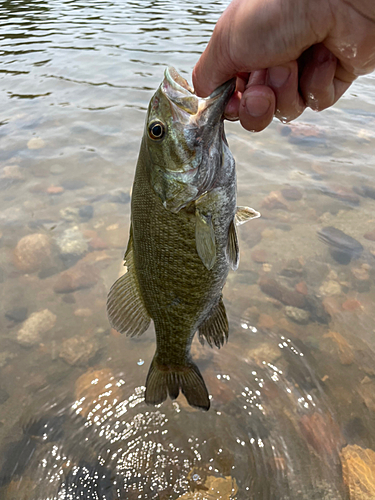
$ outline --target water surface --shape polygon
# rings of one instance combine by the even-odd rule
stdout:
[[[0,497],[9,500],[229,499],[280,500],[345,500],[357,497],[375,463],[375,393],[374,318],[375,238],[373,153],[375,142],[374,75],[360,78],[334,108],[318,114],[308,111],[291,125],[275,121],[266,131],[253,135],[232,123],[226,123],[227,138],[238,165],[238,204],[255,207],[263,217],[239,228],[241,259],[239,271],[230,274],[223,295],[230,323],[230,341],[219,352],[194,341],[193,352],[212,396],[209,413],[189,409],[183,397],[155,408],[144,405],[143,386],[154,349],[153,327],[139,339],[128,339],[110,330],[105,311],[106,294],[113,281],[123,272],[122,259],[128,236],[131,186],[148,102],[161,80],[165,66],[174,65],[189,81],[193,68],[227,2],[6,1],[0,3],[0,278],[1,282],[0,343]],[[361,244],[364,251],[354,251],[349,239],[338,240],[327,227],[337,228]],[[317,235],[323,230],[328,236],[324,242]]]

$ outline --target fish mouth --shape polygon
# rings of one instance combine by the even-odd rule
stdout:
[[[198,97],[194,92],[194,90],[182,76],[172,66],[165,69],[164,80],[161,87],[164,94],[171,103],[172,113],[175,119],[186,122],[190,125],[196,125],[201,126],[207,122],[214,122],[221,119],[228,102],[235,89],[236,79],[229,80],[213,91],[211,95],[205,98]]]

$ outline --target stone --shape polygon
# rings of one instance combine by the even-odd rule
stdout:
[[[369,275],[368,271],[366,267],[360,267],[356,268],[352,268],[351,271],[351,272],[355,278],[356,279],[360,281],[370,280],[369,279]]]
[[[343,441],[338,424],[335,422],[330,413],[322,413],[317,411],[310,414],[306,414],[302,416],[299,422],[299,426],[302,433],[308,443],[320,456],[322,455],[331,456],[335,454],[342,445]]]
[[[67,364],[77,366],[87,366],[89,360],[93,358],[97,352],[98,348],[96,341],[81,336],[77,336],[68,339],[63,342],[59,353],[59,357],[63,359]]]
[[[276,191],[271,191],[269,195],[264,198],[261,204],[261,207],[270,210],[277,209],[288,210],[288,206],[283,202],[283,199],[281,193]]]
[[[77,309],[74,311],[74,315],[78,317],[88,317],[92,316],[93,312],[91,309],[87,308],[79,308],[81,309]]]
[[[28,311],[26,307],[25,307],[19,306],[21,307],[16,307],[6,312],[5,315],[6,318],[17,323],[18,322],[22,322],[26,319]]]
[[[330,247],[330,253],[335,260],[341,264],[346,265],[354,258],[358,258],[362,254],[363,250],[362,244],[352,237],[346,234],[342,231],[332,226],[326,226],[317,232],[318,238]]]
[[[341,286],[337,281],[329,280],[330,281],[326,281],[320,286],[319,291],[320,295],[325,296],[331,296],[340,295],[342,290],[341,291]]]
[[[41,342],[41,336],[48,331],[52,329],[55,324],[57,319],[56,315],[49,310],[45,309],[40,311],[32,313],[23,323],[21,328],[17,334],[17,340],[19,344],[25,347],[31,347]]]
[[[17,268],[22,271],[28,273],[39,271],[41,269],[49,263],[51,258],[51,247],[50,240],[47,235],[40,233],[34,233],[24,237],[18,242],[14,252],[14,263]]]
[[[39,137],[34,137],[30,139],[27,144],[28,149],[40,149],[44,147],[45,145],[45,144],[44,140]]]
[[[360,200],[359,196],[352,191],[352,190],[347,188],[343,186],[325,186],[321,188],[321,192],[333,198],[335,198],[348,203],[355,206],[359,204]]]
[[[80,217],[79,214],[79,209],[75,207],[67,207],[65,208],[60,210],[59,213],[60,215],[65,221],[70,222],[78,222]]]
[[[269,315],[262,313],[259,316],[257,324],[258,328],[263,328],[270,329],[274,327],[275,326],[275,322],[273,318]]]
[[[7,391],[4,389],[0,387],[0,405],[4,403],[9,399],[9,395]]]
[[[375,497],[375,452],[371,449],[364,449],[357,445],[348,445],[340,451],[340,456],[342,467],[343,480],[347,487],[349,492],[349,496],[350,500],[373,500]]]
[[[290,290],[279,283],[274,279],[263,276],[260,280],[259,283],[260,288],[264,293],[278,300],[284,304],[287,305],[300,308],[306,308],[306,298],[301,294],[293,290]]]
[[[281,190],[281,193],[284,198],[289,201],[297,201],[302,199],[302,193],[297,187],[293,186],[287,186]]]
[[[124,190],[119,189],[115,189],[115,190],[110,191],[108,195],[108,201],[112,203],[117,203],[126,204],[130,202],[130,194],[123,191]]]
[[[306,283],[303,281],[298,283],[295,286],[296,291],[301,294],[306,296],[307,294],[308,296],[308,289]]]
[[[76,190],[81,189],[86,186],[86,182],[82,179],[78,178],[74,178],[72,179],[67,179],[62,182],[61,183],[61,184],[65,189],[70,190]]]
[[[309,323],[310,317],[310,313],[306,310],[295,307],[290,306],[286,306],[285,309],[285,313],[288,318],[295,322],[299,324],[305,324]]]
[[[83,221],[87,221],[91,219],[93,217],[94,213],[94,207],[91,205],[83,205],[78,209],[79,216]]]
[[[342,306],[341,306],[344,311],[350,311],[363,310],[363,306],[362,305],[358,300],[354,299],[347,299],[347,300],[343,302]]]
[[[89,288],[95,285],[98,281],[100,277],[100,272],[94,265],[83,262],[78,262],[76,265],[58,275],[55,282],[53,289],[55,293],[69,293],[80,289]]]
[[[25,177],[23,173],[18,165],[10,165],[4,167],[1,174],[1,179],[5,179],[13,181],[24,181]]]
[[[266,251],[263,249],[256,249],[251,253],[251,257],[254,262],[259,263],[263,263],[267,262],[268,259],[267,258]]]
[[[254,361],[258,366],[264,366],[264,362],[274,364],[282,355],[279,347],[275,343],[267,342],[263,342],[250,349],[246,353],[246,357],[250,360]]]
[[[368,232],[364,234],[364,238],[371,241],[375,241],[375,230]]]
[[[59,195],[63,193],[64,192],[64,188],[62,186],[58,186],[52,185],[48,187],[46,191],[48,195],[49,194],[54,195]]]
[[[49,170],[51,174],[56,175],[58,175],[64,172],[65,172],[65,167],[62,166],[58,164],[55,164],[51,166]]]
[[[84,255],[88,250],[88,244],[86,240],[83,236],[79,229],[75,226],[76,227],[66,229],[56,240],[56,243],[60,251],[61,257],[80,257]]]
[[[200,482],[199,474],[192,474],[191,477],[198,485],[194,487],[195,491],[187,492],[177,498],[177,500],[232,500],[236,496],[238,489],[235,479],[230,476],[221,477],[211,476],[207,476],[204,481]]]
[[[353,363],[354,359],[354,352],[352,347],[342,335],[337,332],[330,331],[322,336],[325,338],[331,338],[334,343],[338,351],[340,363],[344,365],[349,365]]]

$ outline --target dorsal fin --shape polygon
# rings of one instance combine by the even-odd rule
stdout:
[[[221,296],[219,303],[215,306],[210,315],[199,328],[198,333],[200,342],[204,344],[204,337],[211,348],[215,344],[219,349],[228,338],[229,327],[225,307]]]
[[[125,254],[125,263],[127,267],[127,272],[116,281],[112,286],[108,295],[107,302],[107,312],[110,324],[116,331],[132,336],[139,336],[147,330],[151,320],[140,293],[137,279],[135,274],[133,260],[133,246],[132,229],[131,227],[128,245]]]
[[[233,219],[229,226],[228,234],[227,249],[227,258],[230,265],[233,270],[237,270],[239,263],[239,247],[236,228]]]
[[[249,207],[239,206],[237,209],[235,216],[235,220],[236,226],[243,224],[247,222],[252,219],[257,218],[261,216],[261,214],[255,210]]]

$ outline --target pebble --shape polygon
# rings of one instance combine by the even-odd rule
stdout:
[[[349,365],[353,363],[354,359],[354,352],[352,347],[342,335],[337,332],[330,331],[322,336],[325,338],[330,338],[335,344],[338,349],[339,358],[341,364],[345,365]]]
[[[281,193],[284,198],[289,201],[297,201],[301,200],[303,195],[302,194],[301,190],[294,186],[287,186],[281,190]]]
[[[347,299],[347,300],[343,302],[342,307],[343,310],[348,311],[362,310],[363,308],[362,304],[359,301],[355,299]]]
[[[70,190],[74,190],[81,189],[86,186],[86,182],[83,180],[79,178],[74,178],[76,179],[67,179],[61,182],[61,184],[65,189]]]
[[[375,230],[368,232],[364,234],[364,238],[371,241],[375,241]]]
[[[266,251],[263,249],[256,249],[251,253],[251,257],[254,262],[259,263],[263,263],[267,262],[268,259],[267,258]]]
[[[360,201],[359,196],[352,191],[352,190],[342,186],[326,186],[321,188],[321,192],[329,196],[340,200],[348,203],[352,205],[358,205]]]
[[[324,296],[332,296],[341,294],[341,287],[339,283],[336,281],[330,280],[325,282],[321,285],[319,289],[319,293]]]
[[[93,287],[98,282],[100,275],[99,270],[93,265],[83,262],[78,262],[76,265],[58,275],[53,287],[54,293],[69,293],[80,289]]]
[[[277,191],[271,191],[263,200],[261,204],[261,207],[269,210],[278,209],[288,210],[288,209],[287,205],[283,202],[283,199],[281,193]]]
[[[21,328],[17,334],[17,340],[19,344],[25,347],[30,347],[40,343],[41,339],[41,335],[52,329],[55,324],[57,319],[56,315],[49,310],[45,309],[34,313],[30,315],[30,317],[25,320]]]
[[[67,228],[56,240],[56,243],[60,251],[62,257],[80,257],[84,255],[88,250],[88,245],[86,240],[78,228],[79,227]]]
[[[50,241],[47,235],[40,233],[33,233],[35,234],[28,235],[24,237],[18,242],[14,252],[14,262],[16,267],[20,270],[26,272],[34,272],[39,270],[46,265],[50,261],[51,253],[51,246]]]
[[[185,493],[177,498],[177,500],[230,500],[236,497],[238,489],[235,479],[230,476],[221,477],[211,476],[207,476],[202,483],[198,484],[198,488],[193,488],[195,491]],[[193,473],[192,477],[196,477]]]
[[[28,311],[26,307],[19,306],[21,307],[16,307],[10,310],[5,313],[5,317],[10,320],[16,322],[23,322],[27,317],[27,313]]]
[[[310,313],[306,310],[295,307],[290,306],[286,306],[285,309],[285,313],[288,318],[295,322],[299,324],[305,324],[309,323],[310,317]]]
[[[2,171],[1,177],[2,179],[6,179],[14,181],[21,181],[25,180],[25,177],[20,168],[18,165],[8,165],[10,166],[5,166]]]
[[[27,144],[28,149],[39,149],[44,147],[45,145],[45,144],[44,140],[39,137],[34,137],[30,139]]]
[[[80,207],[78,211],[79,216],[83,221],[87,221],[91,219],[93,217],[94,213],[94,207],[91,205],[84,205]]]
[[[46,191],[48,193],[46,194],[57,195],[61,194],[64,192],[64,188],[62,186],[58,186],[52,185],[48,187]]]
[[[304,281],[297,283],[295,286],[296,291],[302,294],[303,295],[308,295],[308,289],[306,283]]]
[[[318,231],[318,236],[320,240],[329,245],[332,257],[338,262],[345,265],[349,263],[353,258],[357,258],[363,253],[363,247],[360,242],[336,228],[331,226],[327,226]]]
[[[77,309],[74,311],[74,315],[78,317],[88,317],[92,316],[93,313],[91,309],[87,308],[79,308],[81,309]]]
[[[370,280],[369,279],[369,273],[367,267],[361,266],[362,267],[353,268],[352,267],[351,272],[355,278],[356,279],[360,281]]]
[[[56,175],[58,175],[64,172],[66,168],[58,164],[55,164],[51,166],[49,170],[51,174]]]
[[[259,316],[257,324],[258,328],[263,328],[270,329],[274,327],[275,326],[275,322],[273,318],[271,316],[264,313],[261,313]]]
[[[361,196],[373,199],[375,199],[375,187],[370,186],[366,185],[361,185],[363,186],[355,187],[353,188],[354,192],[355,192]]]
[[[86,366],[91,358],[93,358],[97,352],[98,348],[97,343],[84,337],[80,336],[76,336],[68,339],[63,342],[59,353],[59,357],[63,359],[67,364],[77,366]]]
[[[299,308],[306,308],[306,300],[304,296],[294,290],[290,290],[279,283],[274,279],[266,277],[262,277],[259,282],[259,286],[264,293],[278,300],[284,304],[287,305]]]

